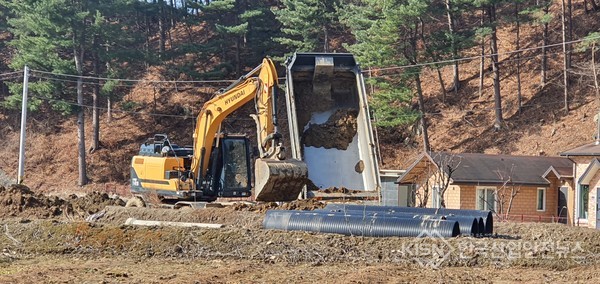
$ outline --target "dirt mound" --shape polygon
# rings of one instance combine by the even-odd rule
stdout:
[[[75,195],[70,195],[68,201],[72,206],[75,211],[84,212],[88,214],[92,214],[97,212],[101,210],[107,206],[124,206],[125,202],[122,200],[117,198],[117,199],[112,198],[106,193],[93,192],[82,197],[78,197]]]
[[[18,216],[23,217],[29,217],[46,218],[54,216],[60,216],[67,207],[68,209],[68,203],[57,197],[49,197],[39,194],[33,193],[28,187],[21,185],[12,185],[7,188],[0,186],[0,217],[14,217]]]
[[[311,210],[324,208],[325,204],[315,199],[306,199],[304,200],[297,200],[290,202],[284,203],[280,205],[274,202],[264,203],[252,205],[253,204],[239,203],[235,204],[232,208],[237,211],[254,211],[263,213],[270,209],[287,210]]]
[[[141,220],[184,222],[213,223],[223,224],[227,226],[233,226],[245,228],[259,228],[262,221],[263,215],[255,212],[247,212],[251,210],[239,210],[232,207],[218,208],[191,209],[187,208],[178,209],[154,208],[142,208],[113,206],[109,206],[104,208],[102,216],[97,220],[99,223],[122,224],[129,218],[135,218]]]
[[[310,124],[309,128],[304,133],[302,137],[305,146],[322,147],[327,149],[336,148],[342,150],[346,150],[353,139],[357,132],[357,122],[358,110],[350,108],[348,109],[337,109],[324,124]]]
[[[354,194],[363,192],[365,191],[355,190],[349,189],[345,187],[330,187],[328,188],[327,188],[319,190],[319,192],[326,193],[335,193],[350,194]]]
[[[75,217],[79,217],[84,218],[88,215],[96,212],[108,205],[118,205],[123,206],[124,202],[119,199],[111,199],[108,195],[95,192],[82,197],[72,195],[66,200],[56,196],[48,196],[31,191],[27,186],[14,184],[7,187],[0,186],[0,218],[11,217],[36,218],[48,218],[61,216],[70,218]]]

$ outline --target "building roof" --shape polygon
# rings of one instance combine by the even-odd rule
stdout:
[[[590,180],[594,177],[600,168],[600,161],[597,157],[591,161],[591,162],[586,169],[582,176],[579,178],[578,183],[581,184],[585,185],[589,185]]]
[[[589,144],[583,145],[564,152],[560,153],[560,156],[600,156],[600,143],[598,143],[594,142]]]
[[[560,179],[563,178],[573,178],[573,168],[571,167],[558,167],[552,166],[547,169],[547,170],[542,176],[542,177],[547,178],[550,173],[553,173],[556,177]]]
[[[414,183],[427,167],[432,164],[441,169],[447,174],[450,167],[455,171],[450,175],[452,184],[503,184],[507,182],[516,185],[547,185],[550,183],[542,176],[552,167],[557,172],[567,177],[572,175],[568,170],[572,171],[573,163],[570,159],[562,157],[526,156],[496,155],[473,153],[464,153],[431,152],[427,153],[423,153],[411,167],[398,180],[399,183]]]

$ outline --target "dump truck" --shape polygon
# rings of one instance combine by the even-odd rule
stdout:
[[[279,131],[277,115],[278,75],[271,59],[265,58],[262,63],[205,103],[197,118],[196,127],[193,133],[194,143],[191,147],[182,147],[174,143],[164,134],[156,135],[141,145],[139,153],[131,159],[131,191],[136,198],[132,199],[135,205],[140,206],[143,198],[151,194],[163,200],[175,200],[179,204],[192,206],[196,202],[213,201],[220,197],[252,197],[257,201],[287,201],[296,200],[307,182],[307,165],[299,160],[286,157],[282,140],[283,136]],[[220,133],[221,122],[236,110],[249,102],[254,102],[256,111],[252,116],[256,124],[258,155],[252,168],[252,162],[249,139],[243,135],[229,135]]]
[[[379,174],[377,154],[377,145],[372,128],[363,74],[354,56],[347,53],[296,53],[286,61],[286,101],[287,123],[289,135],[289,146],[292,158],[303,162],[307,165],[309,184],[315,189],[324,189],[335,187],[362,191],[377,196],[380,191],[381,185]]]

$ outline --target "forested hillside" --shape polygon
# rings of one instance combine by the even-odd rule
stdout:
[[[0,165],[0,175],[16,176],[24,66],[29,68],[29,115],[27,141],[26,179],[33,189],[53,190],[80,185],[127,184],[130,159],[145,139],[155,133],[166,133],[181,144],[191,144],[194,119],[204,102],[216,92],[257,65],[265,55],[276,59],[282,76],[284,59],[295,51],[350,52],[357,57],[366,76],[372,114],[381,148],[382,168],[400,169],[406,166],[422,150],[539,155],[554,155],[569,148],[593,141],[595,126],[594,117],[599,110],[600,90],[596,74],[600,39],[600,9],[596,0],[573,1],[425,0],[280,0],[145,0],[0,0]],[[224,129],[231,132],[253,133],[253,121],[246,115],[254,110],[249,106],[224,123]]]

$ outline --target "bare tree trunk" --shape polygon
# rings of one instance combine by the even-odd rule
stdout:
[[[567,34],[567,26],[565,21],[566,19],[566,9],[565,0],[561,0],[562,14],[562,33],[563,45],[562,43],[563,51],[563,71],[564,93],[564,109],[567,114],[569,112],[568,95],[568,88],[569,90],[568,81],[568,60],[566,40]]]
[[[512,208],[514,202],[513,202],[515,198],[519,192],[520,191],[520,187],[516,188],[515,187],[513,184],[511,187],[511,192],[508,207],[504,215],[505,215],[505,219],[508,220],[510,212]]]
[[[164,0],[159,0],[159,52],[159,58],[163,58],[164,53],[165,49],[166,31],[164,15]]]
[[[157,113],[157,93],[158,93],[156,85],[153,88],[153,108],[152,112],[155,113]],[[159,123],[160,121],[160,116],[154,116],[155,123]]]
[[[428,127],[425,115],[425,108],[423,94],[421,84],[420,74],[416,74],[415,76],[415,80],[417,91],[418,98],[419,108],[421,115],[420,122],[422,130],[423,140],[423,150],[426,152],[430,151],[430,146],[428,136]]]
[[[240,38],[238,35],[236,38],[235,44],[236,50],[235,55],[236,67],[236,76],[241,76],[241,67],[240,56],[241,50],[240,52],[241,46]]]
[[[596,98],[597,107],[600,114],[600,86],[599,86],[597,70],[596,71],[595,56],[596,42],[594,41],[592,45],[591,58],[591,64],[593,72]]]
[[[567,37],[567,41],[571,42],[573,38],[573,33],[572,12],[572,2],[571,0],[567,0],[567,19],[568,24]],[[570,43],[568,44],[567,65],[568,69],[572,69],[572,58],[571,45]]]
[[[455,32],[454,19],[452,11],[451,0],[445,0],[446,8],[448,23],[448,27],[451,38],[451,46],[453,58],[455,60],[458,58],[458,52],[456,44],[455,36]],[[454,60],[453,67],[453,83],[452,88],[456,94],[460,88],[459,71],[459,62]],[[445,91],[443,95],[445,96]],[[439,68],[438,71],[439,73]],[[444,99],[445,102],[445,97]]]
[[[442,94],[442,102],[446,103],[447,95],[444,82],[443,79],[440,68],[439,66],[435,66],[438,77],[438,80],[440,84],[440,90]]]
[[[146,58],[148,58],[150,54],[150,38],[151,32],[150,23],[147,15],[145,13],[144,18],[146,27],[146,31],[144,49]],[[144,60],[144,65],[147,70],[149,66],[149,60]]]
[[[521,59],[520,44],[520,30],[519,7],[519,3],[515,1],[515,9],[516,31],[516,50],[518,51],[516,55],[517,56],[516,69],[517,90],[518,112],[521,115],[522,107],[522,103],[521,82],[521,75],[520,77],[521,69],[521,62],[520,57]]]
[[[420,201],[419,207],[423,207],[423,208],[427,207],[427,205],[429,194],[429,190],[430,186],[429,185],[429,181],[426,181],[424,186],[423,189],[423,196]]]
[[[480,47],[481,45],[481,51],[480,55],[481,55],[480,59],[479,90],[479,97],[481,97],[483,93],[484,74],[485,60],[485,36],[484,38],[482,35]],[[481,13],[480,26],[483,27],[485,15],[485,10],[483,7]]]
[[[501,97],[500,90],[500,79],[498,61],[498,56],[497,37],[495,24],[496,20],[496,8],[494,4],[488,6],[489,12],[489,21],[491,25],[492,29],[490,40],[491,53],[493,76],[494,97],[495,107],[495,120],[494,127],[496,131],[501,130],[503,122],[502,111]]]
[[[324,38],[324,51],[325,53],[329,52],[329,35],[328,30],[326,26],[323,26]]]
[[[176,7],[175,2],[174,0],[170,0],[170,7],[171,5],[170,12],[170,19],[171,27],[175,27],[175,25],[176,25],[174,12],[176,11]]]
[[[541,71],[541,80],[540,84],[542,88],[546,85],[547,61],[547,50],[546,46],[548,45],[548,30],[549,26],[548,23],[544,23],[542,36],[543,40],[542,46]],[[543,9],[545,15],[547,15],[549,11],[549,8],[547,4]]]

